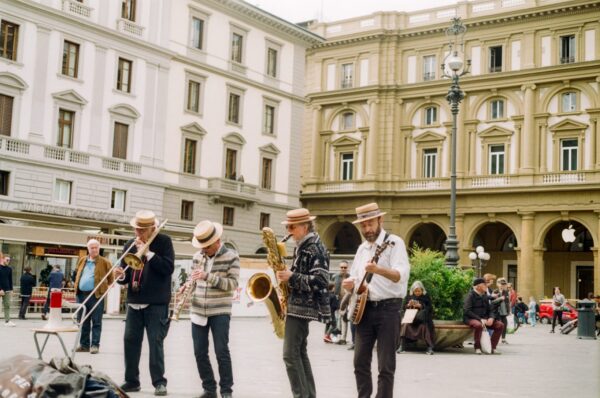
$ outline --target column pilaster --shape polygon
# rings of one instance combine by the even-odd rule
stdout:
[[[321,106],[319,105],[314,105],[312,108],[312,140],[311,144],[312,148],[312,156],[311,171],[310,176],[313,181],[318,181],[323,175],[321,168],[322,160],[322,153],[323,149],[321,145],[321,135],[320,133],[322,121]]]
[[[528,297],[534,293],[535,291],[536,268],[534,262],[534,249],[533,245],[534,235],[534,221],[535,213],[531,212],[522,212],[524,213],[519,213],[521,217],[521,237],[518,239],[520,252],[519,260],[517,268],[518,286],[518,290],[523,297]]]

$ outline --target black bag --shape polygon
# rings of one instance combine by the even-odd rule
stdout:
[[[0,362],[0,384],[4,388],[3,395],[8,390],[7,396],[18,398],[25,398],[33,396],[40,398],[52,398],[56,397],[67,398],[128,398],[127,394],[121,390],[113,381],[102,373],[93,371],[89,366],[78,366],[68,358],[55,358],[48,364],[41,360],[22,355],[18,355]]]

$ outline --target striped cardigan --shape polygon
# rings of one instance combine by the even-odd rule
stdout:
[[[199,280],[196,285],[191,304],[191,312],[196,315],[207,317],[226,314],[231,315],[233,293],[238,286],[240,267],[239,255],[233,250],[222,245],[214,257],[214,261],[209,275],[206,281]],[[194,256],[194,262],[199,261],[202,256],[202,251],[198,251]]]

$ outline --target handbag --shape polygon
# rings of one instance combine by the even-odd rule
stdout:
[[[415,316],[414,321],[417,321],[417,323],[425,322],[426,321],[425,312],[423,309],[419,309],[416,315]]]
[[[492,350],[491,339],[486,327],[484,325],[483,328],[481,335],[480,342],[481,350],[482,352],[487,354],[491,354]]]

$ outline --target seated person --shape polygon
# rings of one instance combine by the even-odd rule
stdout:
[[[418,313],[412,323],[408,324],[402,324],[400,331],[400,343],[397,352],[400,353],[404,351],[405,342],[420,340],[424,340],[427,345],[427,350],[425,354],[432,355],[434,346],[435,334],[433,322],[433,309],[431,301],[421,281],[415,281],[410,288],[410,294],[404,299],[404,310],[409,309],[417,309]]]
[[[502,334],[504,326],[501,322],[494,319],[492,314],[490,302],[487,293],[487,286],[484,278],[476,278],[473,283],[473,287],[466,297],[463,310],[463,322],[474,329],[474,346],[476,354],[481,354],[481,337],[484,326],[493,330],[493,333],[491,338],[492,354],[497,354],[496,348]]]
[[[515,315],[516,319],[514,320],[518,320],[518,322],[523,324],[527,322],[526,321],[525,314],[529,311],[529,307],[523,301],[522,297],[518,297],[518,300],[516,305],[515,306]]]

